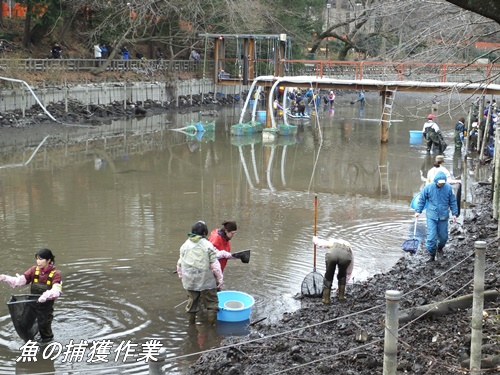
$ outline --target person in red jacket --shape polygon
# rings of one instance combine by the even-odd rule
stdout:
[[[231,247],[230,240],[233,238],[237,231],[237,225],[235,221],[224,221],[221,228],[217,228],[212,231],[209,237],[209,240],[214,246],[218,251],[217,254],[220,264],[223,272],[226,265],[228,259],[232,259],[231,251]]]

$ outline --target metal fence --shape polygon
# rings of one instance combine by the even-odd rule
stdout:
[[[500,65],[488,64],[444,64],[409,62],[338,61],[301,60],[284,60],[285,76],[296,76],[303,75],[353,80],[366,79],[401,81],[454,82],[484,82],[500,84]],[[106,63],[106,71],[117,72],[130,71],[152,77],[156,73],[172,74],[193,73],[196,78],[206,77],[211,79],[214,75],[214,61],[210,60],[201,61],[179,60],[126,60],[118,59],[110,61],[91,59],[0,59],[0,71],[7,72],[11,71],[42,72],[88,72]],[[257,60],[252,62],[254,75],[272,75],[274,71],[274,62],[265,60]],[[240,64],[235,59],[223,59],[225,73],[232,79],[242,79]]]

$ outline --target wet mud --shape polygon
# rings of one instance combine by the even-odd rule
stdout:
[[[471,341],[472,298],[459,305],[450,302],[460,297],[473,294],[475,241],[486,241],[485,298],[483,312],[482,373],[500,374],[500,300],[498,296],[500,280],[497,233],[497,221],[492,219],[492,195],[491,184],[479,184],[474,187],[475,203],[467,210],[462,224],[450,224],[450,238],[442,256],[432,263],[427,263],[428,256],[423,244],[414,256],[403,252],[401,258],[389,272],[376,275],[364,282],[348,286],[346,290],[347,301],[341,304],[335,296],[330,305],[323,305],[320,298],[302,298],[302,308],[294,312],[285,314],[278,323],[269,325],[264,321],[253,325],[250,336],[226,339],[220,346],[230,346],[203,355],[188,370],[187,374],[272,374],[276,373],[297,374],[327,374],[370,375],[383,373],[386,294],[386,290],[397,290],[403,294],[398,306],[400,318],[397,349],[397,374],[453,374],[468,373]],[[423,316],[419,311],[422,307],[437,302],[442,302],[441,307]]]

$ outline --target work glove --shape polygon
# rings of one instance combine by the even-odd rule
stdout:
[[[181,280],[182,278],[182,268],[180,264],[177,264],[177,268],[176,266],[178,276]]]
[[[329,241],[320,239],[317,236],[313,236],[313,244],[314,244],[319,247],[326,248],[328,248],[332,247],[332,246]]]
[[[223,275],[219,261],[214,261],[216,262],[211,263],[210,267],[216,279],[217,285],[217,289],[220,290],[222,289],[223,281]]]
[[[17,273],[16,277],[14,277],[6,275],[0,275],[0,280],[5,282],[10,285],[13,289],[14,288],[18,286],[26,285],[26,279],[24,275],[18,275]]]
[[[217,259],[232,259],[234,258],[231,253],[225,250],[219,250],[214,248],[216,255]]]
[[[47,301],[48,300],[54,300],[59,297],[61,293],[62,285],[58,283],[53,285],[52,289],[46,291],[38,298],[37,302],[38,302],[42,303]]]

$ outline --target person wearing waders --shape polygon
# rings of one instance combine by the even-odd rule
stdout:
[[[439,126],[434,122],[435,115],[430,113],[427,117],[427,121],[424,124],[422,132],[424,137],[426,140],[427,149],[427,153],[430,153],[432,150],[432,146],[441,156],[444,152],[445,147],[441,143]]]
[[[231,241],[237,232],[237,225],[235,221],[223,221],[221,228],[213,229],[208,239],[212,243],[216,250],[217,257],[220,263],[222,272],[223,272],[225,268],[227,263],[227,259],[232,259],[231,250]]]
[[[38,324],[38,329],[40,336],[37,341],[43,344],[53,341],[52,323],[53,319],[54,304],[55,300],[59,297],[62,291],[62,281],[60,272],[54,267],[55,257],[50,249],[42,249],[36,252],[35,257],[37,265],[30,268],[22,275],[18,275],[15,277],[4,275],[0,275],[0,281],[4,281],[13,288],[24,285],[31,284],[31,294],[40,295],[35,303],[28,304],[29,308],[36,310],[34,315]]]
[[[199,310],[200,303],[203,303],[207,311],[207,321],[209,325],[215,325],[217,318],[217,314],[219,310],[217,290],[221,290],[223,283],[223,274],[213,246],[206,238],[209,230],[203,221],[199,221],[193,225],[190,233],[188,233],[188,238],[180,248],[180,257],[177,263],[177,272],[182,281],[183,286],[187,293],[188,301],[186,307],[189,323],[194,324],[196,320],[196,315]]]
[[[456,197],[450,184],[446,182],[445,172],[439,171],[434,178],[433,183],[426,185],[422,191],[416,209],[415,217],[418,218],[427,203],[428,203],[426,210],[427,230],[426,248],[430,256],[427,262],[434,262],[437,254],[444,256],[444,248],[448,239],[448,222],[450,208],[453,216],[453,222],[456,222],[456,218],[458,214],[458,207]]]
[[[336,239],[322,240],[315,236],[313,238],[313,242],[317,247],[329,249],[325,255],[326,267],[326,271],[324,277],[324,283],[322,304],[331,304],[331,289],[336,268],[338,267],[337,279],[338,281],[338,297],[340,302],[345,301],[345,289],[347,281],[350,279],[352,273],[354,261],[351,245],[347,241]]]

